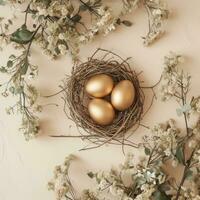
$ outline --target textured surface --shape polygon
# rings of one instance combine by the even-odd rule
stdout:
[[[67,120],[62,110],[62,102],[58,96],[50,99],[40,98],[41,104],[58,103],[61,107],[46,106],[41,116],[42,126],[42,135],[37,139],[27,143],[17,130],[20,122],[20,118],[16,116],[7,116],[4,110],[6,106],[14,102],[13,98],[7,99],[0,98],[1,105],[0,108],[0,200],[51,200],[55,199],[53,194],[47,191],[46,186],[47,181],[51,178],[53,169],[55,165],[61,163],[66,155],[70,153],[75,153],[78,157],[73,166],[72,173],[72,182],[80,189],[85,188],[91,185],[89,178],[85,175],[87,170],[96,170],[102,168],[106,169],[123,161],[123,154],[120,147],[112,146],[107,146],[89,151],[81,152],[77,151],[86,144],[77,139],[54,139],[47,136],[53,134],[77,134],[77,130],[72,121]],[[147,24],[146,15],[144,10],[139,10],[129,18],[135,23],[131,28],[122,28],[104,38],[98,38],[93,42],[82,48],[81,55],[82,60],[91,55],[97,47],[106,48],[115,51],[124,57],[132,56],[138,72],[143,71],[141,78],[145,85],[152,85],[158,80],[162,69],[163,56],[167,54],[171,50],[182,54],[186,56],[186,62],[183,66],[185,70],[192,74],[192,89],[191,94],[200,94],[199,84],[200,64],[200,42],[199,38],[200,32],[200,14],[199,10],[200,4],[200,0],[168,0],[169,7],[172,11],[171,17],[166,27],[167,31],[166,35],[152,46],[147,48],[142,46],[142,42],[140,37],[146,33]],[[39,52],[33,49],[32,59],[40,68],[39,78],[37,79],[36,84],[42,95],[51,94],[58,91],[58,87],[65,73],[69,74],[72,66],[69,56],[53,62]],[[155,101],[154,105],[143,121],[144,125],[152,125],[158,122],[161,122],[173,117],[177,119],[181,123],[181,119],[177,118],[175,113],[176,105],[173,101],[165,104],[159,101]],[[12,49],[8,47],[4,52],[0,53],[0,64],[4,64]],[[147,130],[141,128],[132,138],[133,141],[138,141]],[[151,97],[151,92],[145,92],[149,102]],[[0,14],[7,14],[4,9]],[[137,150],[133,150],[137,155]]]

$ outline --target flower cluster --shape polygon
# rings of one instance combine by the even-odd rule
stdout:
[[[151,153],[151,159],[153,158],[154,163],[157,159],[158,163],[158,164],[162,165],[164,161],[169,158],[173,160],[172,163],[173,166],[176,167],[178,163],[178,160],[176,156],[176,152],[178,147],[177,139],[180,138],[180,131],[175,125],[175,123],[173,119],[171,119],[165,123],[158,124],[153,127],[152,130],[152,134],[149,136],[145,136],[144,139],[147,143],[145,145],[145,151],[147,155],[150,155],[150,151]],[[149,161],[149,164],[151,164],[151,161]]]
[[[149,145],[154,146],[151,148],[147,147],[146,138],[144,141],[144,152],[147,157],[141,157],[139,162],[135,163],[133,154],[130,153],[126,155],[124,163],[117,168],[113,168],[109,171],[90,172],[88,174],[89,177],[96,180],[96,189],[87,189],[83,191],[81,197],[78,199],[85,200],[94,200],[113,199],[134,200],[153,199],[158,200],[162,199],[171,200],[181,200],[185,199],[194,200],[198,200],[200,196],[199,176],[200,168],[200,145],[190,146],[188,141],[187,143],[192,151],[188,159],[184,149],[182,152],[180,149],[181,140],[184,140],[186,136],[181,135],[178,128],[177,128],[172,120],[170,120],[164,124],[158,125],[154,129],[155,134],[151,137],[155,139],[153,142],[149,140]],[[177,165],[181,165],[185,168],[183,173],[183,177],[180,186],[172,175],[164,169],[168,166],[167,161],[173,162],[174,157],[178,160],[177,164],[173,166],[175,170],[178,170]],[[59,168],[59,170],[62,174],[61,179],[56,176],[56,180],[59,182],[56,194],[63,188],[63,180],[66,180],[66,174]],[[170,142],[172,130],[176,136],[176,131],[179,136],[173,138],[175,146],[168,155]],[[167,137],[163,137],[163,135],[170,135]],[[70,187],[74,188],[71,184]]]
[[[164,62],[164,70],[162,74],[163,82],[162,81],[161,92],[161,97],[163,101],[169,100],[171,97],[175,97],[177,101],[180,101],[184,95],[186,95],[189,89],[191,76],[185,73],[181,70],[179,69],[178,65],[184,61],[183,57],[172,52],[167,56],[165,57]]]
[[[2,73],[10,75],[10,79],[8,82],[1,85],[1,89],[3,90],[2,95],[5,97],[10,96],[14,96],[18,97],[17,102],[13,105],[7,108],[6,109],[7,114],[21,113],[22,117],[22,123],[20,129],[24,135],[26,140],[32,139],[38,134],[39,130],[39,119],[34,113],[41,110],[40,106],[36,104],[39,94],[35,87],[31,84],[31,80],[37,73],[37,67],[29,63],[29,50],[23,51],[21,55],[17,56],[13,54],[10,56],[8,61],[5,66],[1,66],[0,69]],[[26,78],[25,74],[29,75]]]
[[[74,158],[74,156],[73,155],[69,155],[69,156],[65,158],[65,163],[64,161],[63,165],[56,166],[54,172],[54,176],[53,180],[48,183],[48,189],[54,191],[56,195],[56,200],[60,200],[69,198],[75,198],[73,188],[71,187],[71,183],[68,175],[69,173],[69,169],[71,162]]]
[[[189,122],[191,115],[195,112],[191,112],[192,109],[196,108],[196,103],[199,99],[192,97],[190,101],[188,97],[189,87],[188,78],[184,79],[185,75],[183,77],[184,72],[178,69],[177,65],[180,61],[181,56],[177,56],[176,54],[173,54],[165,58],[165,66],[163,74],[163,81],[170,84],[175,82],[175,91],[177,91],[170,96],[183,106],[187,104],[190,105],[190,109],[182,108],[177,114],[183,117],[185,125],[185,128],[178,128],[174,120],[171,119],[164,123],[156,125],[151,129],[151,134],[145,135],[143,142],[138,146],[144,150],[144,154],[136,164],[133,154],[127,154],[124,163],[117,168],[113,168],[109,171],[89,172],[88,176],[96,181],[96,186],[93,190],[89,189],[84,190],[83,195],[78,199],[85,200],[105,200],[109,199],[132,200],[183,200],[200,200],[200,183],[199,179],[200,169],[200,116],[197,111],[198,117],[197,121],[191,126]],[[171,167],[175,171],[181,170],[181,177],[177,177],[167,168]],[[186,77],[190,77],[188,74]]]
[[[9,39],[10,39],[8,34],[9,28],[12,24],[13,26],[13,20],[14,16],[11,18],[6,18],[0,17],[0,44],[1,44],[0,48],[1,52],[3,50],[3,46],[7,45],[9,43]]]
[[[145,6],[148,14],[149,20],[149,29],[148,33],[146,37],[143,37],[144,41],[144,45],[146,45],[146,46],[150,44],[160,37],[164,33],[162,29],[163,23],[164,20],[168,18],[169,12],[167,9],[166,5],[161,1],[159,0],[145,0]]]
[[[94,178],[96,180],[97,184],[96,190],[93,191],[89,189],[84,190],[81,195],[80,200],[92,200],[115,199],[131,200],[135,199],[140,200],[145,199],[149,199],[154,196],[158,194],[158,186],[163,184],[166,179],[166,175],[158,168],[160,167],[154,168],[145,168],[145,162],[141,161],[138,165],[133,164],[133,158],[132,154],[128,154],[125,160],[124,164],[120,165],[119,169],[112,169],[109,171],[100,171],[96,173],[90,172],[88,174],[90,178]],[[63,198],[60,198],[65,196],[66,200],[67,198],[66,194],[70,190],[63,189],[63,185],[67,185],[73,188],[73,186],[66,183],[66,178],[68,175],[68,171],[67,173],[63,172],[66,170],[62,170],[60,166],[56,168],[56,173],[55,177],[56,181],[49,183],[50,189],[55,191],[59,200]],[[163,192],[159,191],[159,195],[165,195]],[[59,188],[55,189],[55,182],[58,187]],[[130,181],[126,180],[128,177]]]
[[[198,114],[200,113],[200,96],[199,96],[192,98],[190,105],[191,105],[191,111]]]

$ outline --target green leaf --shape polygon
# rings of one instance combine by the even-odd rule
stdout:
[[[12,20],[8,19],[9,24],[12,25],[13,25],[13,24]]]
[[[74,22],[79,22],[81,20],[81,16],[77,14],[77,15],[74,16],[70,19]]]
[[[13,61],[9,60],[7,63],[7,67],[10,68],[13,66]]]
[[[161,190],[157,190],[157,191],[153,193],[153,198],[151,199],[156,200],[171,200],[171,197],[165,194],[167,193],[163,192],[159,191]]]
[[[119,26],[121,23],[121,19],[119,17],[116,22]]]
[[[13,60],[14,59],[17,57],[13,54],[12,53],[9,57],[9,59]]]
[[[27,63],[29,62],[25,62],[21,67],[20,71],[21,73],[21,75],[25,75],[28,69],[29,64]]]
[[[5,5],[5,0],[0,0],[0,5]]]
[[[146,155],[150,155],[151,151],[149,148],[145,147],[145,149],[144,150]]]
[[[2,66],[1,68],[0,66],[0,72],[3,73],[7,73],[7,69],[6,68]]]
[[[161,192],[165,192],[170,190],[172,188],[170,186],[164,183],[160,185],[159,184],[159,189]]]
[[[15,95],[18,94],[22,93],[24,90],[23,86],[20,86],[16,88],[15,91]]]
[[[185,159],[184,157],[184,153],[183,148],[182,146],[178,146],[176,150],[176,154],[175,155],[177,159],[179,162],[179,163],[183,164]]]
[[[127,20],[123,20],[122,22],[124,25],[129,27],[132,26],[132,22],[131,22]]]
[[[43,0],[42,2],[46,7],[50,5],[49,4],[51,3],[51,0]]]
[[[13,95],[15,92],[15,86],[14,88],[13,86],[9,88],[9,90]]]
[[[94,178],[94,173],[92,172],[88,172],[87,174],[90,178]]]
[[[192,170],[188,170],[185,176],[186,176],[187,179],[191,179],[193,176],[193,171]]]
[[[86,11],[88,8],[86,5],[82,4],[81,4],[79,8],[81,11]]]
[[[11,41],[13,41],[20,44],[26,44],[30,42],[34,33],[34,32],[28,30],[26,26],[24,24],[22,27],[18,29],[13,33],[12,33],[11,37]]]

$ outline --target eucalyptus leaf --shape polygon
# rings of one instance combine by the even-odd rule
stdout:
[[[0,66],[0,72],[3,73],[7,73],[7,69],[6,68],[2,66],[1,68]]]
[[[87,174],[90,178],[94,178],[94,173],[92,172],[88,172]]]
[[[85,11],[89,9],[88,8],[86,5],[82,4],[82,6],[81,4],[79,8],[81,11]]]
[[[51,2],[51,0],[43,0],[42,3],[47,7]]]
[[[15,86],[14,88],[13,86],[9,88],[9,90],[13,95],[15,92]]]
[[[9,60],[7,63],[7,67],[10,68],[13,66],[13,61]]]
[[[22,27],[18,29],[13,33],[12,33],[11,37],[11,41],[13,41],[20,44],[26,44],[30,42],[33,36],[34,32],[28,30],[26,26],[24,24]]]
[[[6,1],[5,3],[5,0],[0,0],[0,5],[5,5]]]
[[[150,155],[151,151],[149,148],[145,147],[145,149],[144,150],[146,155]]]
[[[123,20],[122,22],[124,25],[129,27],[132,26],[132,22],[131,22],[127,20]]]
[[[186,178],[189,179],[191,179],[193,175],[193,171],[192,170],[188,170],[186,174]]]
[[[81,16],[77,14],[78,15],[73,16],[71,19],[72,21],[77,23],[78,22],[80,21],[82,17]]]
[[[163,192],[162,192],[158,190],[157,191],[153,193],[153,198],[151,199],[156,200],[171,200],[171,197],[165,194],[167,193]]]
[[[17,57],[13,54],[12,53],[9,57],[9,59],[13,59],[12,60],[16,58]]]
[[[25,75],[28,69],[29,64],[27,63],[29,62],[25,62],[21,67],[20,71],[21,73],[21,75]]]
[[[23,86],[20,86],[15,89],[15,94],[19,94],[23,92],[24,89]]]
[[[183,164],[185,159],[184,157],[184,153],[183,148],[182,146],[178,146],[176,150],[176,154],[175,155],[177,159],[179,162],[179,163]]]

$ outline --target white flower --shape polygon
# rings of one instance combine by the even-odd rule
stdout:
[[[194,140],[190,140],[188,143],[188,147],[191,148],[195,148],[197,144],[198,143]]]
[[[52,43],[54,41],[54,37],[50,35],[47,37],[47,41],[50,43]]]
[[[59,43],[58,48],[60,51],[61,55],[65,55],[67,51],[67,49],[65,45],[64,44],[60,44]]]
[[[177,160],[173,160],[171,164],[172,164],[172,167],[176,168],[178,165],[178,161]]]
[[[65,37],[64,33],[60,33],[58,37],[60,40],[64,40],[65,38]]]
[[[87,37],[85,35],[81,35],[79,38],[80,43],[81,42],[83,42],[87,41]]]
[[[37,7],[38,13],[40,15],[42,15],[47,16],[48,14],[47,10],[44,8]]]
[[[156,9],[154,10],[153,11],[153,15],[161,15],[162,14],[162,10],[160,9]]]
[[[171,155],[171,151],[169,147],[168,150],[167,148],[164,152],[166,156],[170,156]]]
[[[98,185],[100,190],[105,189],[107,187],[108,183],[105,179],[102,179],[99,184],[100,185]]]

